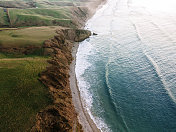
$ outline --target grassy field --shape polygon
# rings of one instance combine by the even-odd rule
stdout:
[[[47,68],[47,61],[48,57],[41,56],[37,56],[32,54],[29,55],[0,53],[0,131],[30,131],[31,127],[34,126],[36,113],[52,103],[52,101],[49,95],[48,89],[40,82],[38,80],[39,76],[37,75]],[[28,28],[15,29],[1,28],[0,31],[0,47],[24,47],[30,45],[42,46],[44,40],[51,38],[56,35],[55,30],[60,27],[30,27]]]
[[[14,5],[10,3],[13,1],[3,0],[0,2],[2,3],[4,2],[5,4],[0,5],[0,27],[2,27],[5,25],[9,25],[9,27],[17,27],[36,26],[55,26],[57,25],[69,27],[73,27],[75,26],[72,22],[72,16],[73,6],[77,4],[79,5],[80,2],[76,0],[58,0],[60,1],[54,0],[35,0],[37,1],[33,4],[36,6],[29,8],[28,8],[22,5],[24,4],[19,4],[20,2],[21,1],[21,3],[27,3],[32,1],[33,0],[15,0],[12,2],[16,2],[16,7],[18,8],[8,8],[8,12],[10,13],[5,12],[3,8],[7,8],[3,5]],[[11,24],[8,23],[9,19],[6,18],[10,18],[10,20]]]
[[[38,81],[38,74],[45,70],[47,65],[47,61],[48,57],[45,57],[33,55],[20,55],[0,53],[0,131],[30,131],[31,127],[34,126],[36,113],[52,103],[48,90],[42,83]],[[30,45],[42,46],[44,40],[51,38],[56,35],[55,30],[60,27],[34,27],[14,29],[5,28],[1,28],[0,35],[0,47],[24,47]]]
[[[4,20],[5,22],[4,18],[4,14],[5,14],[3,10],[3,9],[0,8],[0,17],[1,15],[0,20],[0,25],[4,25]]]
[[[58,25],[63,26],[58,23],[62,23],[63,20],[70,22],[71,21],[70,10],[67,8],[59,8],[55,9],[9,9],[9,14],[12,26],[15,27],[35,26],[49,26]],[[66,23],[65,22],[65,26],[74,26],[72,25],[66,25]]]
[[[1,25],[4,26],[9,25],[9,24],[6,13],[4,11],[1,7],[0,10],[0,27]]]
[[[47,64],[46,59],[48,58],[40,57],[37,57],[33,58],[7,58],[1,59],[0,60],[0,115],[0,131],[24,131],[28,130],[29,131],[34,124],[35,120],[36,113],[51,103],[51,99],[49,98],[49,94],[48,89],[41,84],[37,79],[38,79],[38,74],[46,68]],[[3,56],[1,53],[0,56],[2,58]]]
[[[23,47],[31,45],[40,46],[42,46],[43,42],[48,39],[54,37],[52,36],[56,35],[55,30],[56,30],[60,27],[32,27],[28,28],[23,28],[15,30],[1,29],[0,27],[1,32],[0,30],[0,46],[3,47],[9,47],[13,46],[18,47]]]

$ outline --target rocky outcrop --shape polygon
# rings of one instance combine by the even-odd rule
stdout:
[[[62,29],[57,31],[58,35],[56,36],[52,39],[45,41],[43,47],[45,49],[50,49],[50,53],[52,57],[53,58],[47,61],[50,65],[47,69],[40,74],[40,79],[39,79],[45,86],[49,88],[50,94],[52,95],[53,99],[53,105],[51,105],[46,108],[38,113],[36,117],[36,124],[33,128],[32,131],[36,131],[59,132],[70,132],[74,129],[81,131],[82,131],[81,126],[78,122],[77,117],[72,101],[70,86],[69,81],[69,65],[71,64],[72,60],[72,53],[71,55],[72,46],[74,45],[74,41],[81,41],[85,39],[90,36],[90,31],[75,29]]]
[[[76,42],[80,42],[84,40],[86,38],[91,35],[91,32],[87,30],[77,29],[68,28],[64,28],[64,29],[57,30],[56,33],[60,35],[54,37],[54,39],[49,40],[45,41],[44,46],[43,44],[44,51],[44,55],[53,55],[53,52],[55,55],[55,52],[53,51],[57,50],[52,47],[58,47],[58,45],[56,41],[56,40],[60,42],[61,43],[65,43],[65,47],[62,47],[62,48],[66,49],[66,47],[69,48],[70,54],[71,56],[70,44],[68,43],[72,42],[70,43]],[[51,45],[51,41],[53,41],[52,43]]]
[[[82,41],[86,38],[88,38],[86,37],[91,35],[91,32],[87,30],[77,29],[64,29],[62,32],[64,33],[67,40],[69,40],[77,42],[81,42]]]

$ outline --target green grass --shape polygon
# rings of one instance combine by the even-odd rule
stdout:
[[[21,9],[15,8],[9,8],[9,13],[11,25],[9,24],[7,15],[4,13],[3,8],[0,8],[0,27],[3,27],[3,25],[8,25],[12,27],[17,27],[36,26],[58,26],[75,27],[76,25],[72,23],[70,23],[72,19],[72,15],[73,7],[72,1],[76,5],[80,3],[84,3],[86,2],[81,2],[78,0],[54,0],[36,0],[36,4],[37,8],[32,8]],[[24,3],[25,2],[32,1],[30,0],[13,0],[16,1],[20,1]],[[15,3],[18,5],[17,7],[22,5]],[[8,0],[0,0],[3,1],[10,1]],[[24,8],[26,7],[22,7],[20,8]]]
[[[0,8],[0,24],[1,26],[4,22],[4,13],[3,9]]]
[[[13,58],[0,59],[0,114],[0,131],[29,131],[34,124],[35,120],[36,113],[51,103],[51,99],[49,98],[49,94],[48,89],[43,86],[37,79],[38,79],[38,74],[45,69],[47,65],[46,58],[38,57],[34,57],[36,58],[21,58],[17,59]],[[3,57],[1,53],[0,57]]]
[[[38,74],[45,70],[48,64],[47,61],[48,57],[35,56],[41,52],[37,50],[37,53],[26,55],[20,54],[0,53],[0,131],[9,131],[7,132],[16,131],[30,131],[31,127],[35,124],[35,117],[37,113],[44,108],[52,103],[52,101],[50,97],[48,88],[44,87],[42,83],[38,81]],[[1,28],[0,35],[0,47],[24,47],[29,45],[42,46],[44,40],[51,38],[56,34],[55,31],[58,27],[35,27],[16,29]]]
[[[62,8],[58,9],[9,9],[10,18],[12,26],[14,27],[31,26],[46,26],[59,25],[54,21],[60,21],[64,20],[71,21],[71,14],[69,10],[70,9],[65,8]],[[68,24],[67,26],[69,26]]]
[[[23,47],[31,45],[38,46],[42,46],[43,42],[48,39],[54,37],[52,36],[56,35],[55,30],[59,28],[57,27],[32,27],[28,28],[24,28],[15,30],[7,30],[0,31],[0,46],[5,47],[12,47],[10,46],[19,47]]]
[[[4,26],[9,25],[8,19],[6,14],[2,8],[0,8],[0,26]]]

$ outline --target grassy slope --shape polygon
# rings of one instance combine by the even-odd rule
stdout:
[[[9,25],[9,24],[6,14],[2,8],[0,8],[0,25]]]
[[[31,27],[29,28],[24,28],[16,30],[6,30],[0,31],[0,46],[5,47],[9,47],[13,46],[18,47],[24,47],[29,45],[42,46],[43,42],[48,39],[54,37],[52,36],[56,35],[55,30],[59,28],[57,27]]]
[[[55,0],[44,0],[46,1],[40,0],[36,0],[36,2],[37,8],[18,9],[13,8],[9,8],[9,16],[11,21],[12,27],[16,27],[35,26],[49,26],[56,25],[65,26],[69,27],[69,26],[73,27],[74,26],[71,21],[71,17],[72,7],[69,5],[72,4],[72,0],[59,0],[61,1]],[[0,9],[0,26],[3,25],[4,23],[8,24],[8,20],[6,17],[2,17],[7,13],[3,12],[3,8]],[[7,1],[8,3],[8,0],[4,0],[2,1]],[[26,0],[22,0],[20,1],[24,1]],[[26,7],[22,7],[20,8],[24,8]],[[19,1],[21,0],[16,0]],[[77,2],[76,0],[75,2]],[[1,23],[2,22],[3,22],[2,24]]]
[[[0,112],[0,131],[23,131],[27,130],[29,131],[34,124],[36,114],[42,109],[51,104],[51,100],[49,97],[49,93],[47,88],[37,80],[38,78],[38,74],[42,71],[46,69],[47,63],[46,61],[48,58],[40,56],[32,55],[24,56],[26,55],[20,55],[8,54],[0,53]],[[56,34],[55,31],[58,27],[31,27],[29,28],[24,28],[16,30],[7,30],[0,31],[0,40],[1,46],[6,47],[24,47],[28,45],[35,45],[42,46],[44,40],[51,38]],[[33,56],[33,58],[28,57]]]
[[[9,9],[9,13],[12,25],[13,26],[17,27],[32,26],[39,26],[46,25],[44,26],[60,25],[58,24],[60,21],[60,24],[63,20],[66,21],[70,22],[71,20],[70,16],[70,12],[68,8],[58,8],[56,9]],[[67,24],[66,26],[68,26]]]
[[[49,95],[48,89],[44,86],[38,80],[38,74],[42,71],[46,69],[47,63],[46,61],[48,58],[40,56],[32,57],[34,58],[29,58],[28,56],[35,56],[33,55],[24,56],[26,55],[17,55],[0,53],[0,112],[0,131],[30,131],[31,127],[35,124],[35,117],[38,112],[42,109],[51,104],[51,99]],[[0,35],[0,47],[24,47],[30,45],[42,46],[44,40],[51,38],[56,35],[55,30],[60,27],[31,27],[27,28],[15,29],[11,30],[1,28]]]
[[[38,76],[39,73],[45,69],[47,65],[46,60],[46,58],[38,57],[36,58],[30,58],[16,59],[8,58],[4,59],[0,59],[0,114],[0,131],[21,131],[30,130],[30,129],[34,124],[36,113],[48,105],[51,101],[51,100],[48,95],[49,94],[47,88],[46,88],[37,80]],[[2,53],[1,55],[0,53],[0,57],[3,57]]]
[[[3,25],[4,23],[4,13],[3,9],[0,8],[0,25]]]
[[[51,103],[51,99],[49,97],[48,89],[41,84],[38,80],[38,74],[45,69],[47,65],[46,60],[49,58],[38,56],[31,58],[24,55],[17,55],[0,53],[0,112],[0,131],[21,131],[30,130],[33,125],[34,125],[36,113]],[[33,45],[42,46],[44,40],[51,38],[56,34],[55,31],[58,27],[32,27],[28,28],[25,28],[14,30],[1,29],[0,34],[0,46],[7,47],[24,47],[28,45]],[[28,56],[34,56],[33,54]]]

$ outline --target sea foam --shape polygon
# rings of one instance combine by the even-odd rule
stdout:
[[[91,63],[88,62],[88,57],[91,53],[91,56],[93,53],[91,49],[93,48],[91,44],[91,43],[88,42],[88,40],[83,41],[85,42],[80,43],[76,57],[76,66],[75,70],[78,83],[78,85],[82,101],[84,109],[87,111],[91,118],[95,123],[100,130],[105,132],[107,131],[109,132],[110,130],[106,124],[105,125],[104,120],[98,117],[93,115],[91,110],[93,106],[92,107],[93,101],[93,96],[90,92],[89,90],[90,88],[90,84],[85,80],[84,76],[83,76],[86,70],[87,69],[92,66]]]

